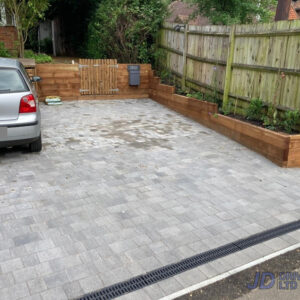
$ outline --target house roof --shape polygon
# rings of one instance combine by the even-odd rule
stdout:
[[[297,12],[300,11],[300,0],[296,0],[298,1],[293,2],[293,5],[294,7]]]
[[[299,19],[299,15],[297,13],[293,4],[292,4],[290,8],[289,16],[289,20],[297,20]]]
[[[195,17],[189,20],[193,13],[197,12],[197,7],[198,6],[187,3],[185,3],[181,1],[173,1],[169,6],[170,16],[167,18],[167,22],[174,23],[184,23],[188,22],[188,24],[193,25],[207,25],[211,24],[208,18],[204,16],[198,15]]]

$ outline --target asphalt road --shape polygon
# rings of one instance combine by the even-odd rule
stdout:
[[[181,297],[177,298],[177,300],[206,300],[210,299],[219,300],[230,300],[234,299],[243,300],[265,300],[269,299],[276,300],[282,299],[289,300],[300,299],[300,248],[265,262],[263,263],[229,277],[216,283]],[[256,272],[260,272],[260,282],[263,271],[274,274],[274,286],[269,289],[249,289],[247,285],[253,285],[255,281]],[[299,280],[295,279],[296,283],[292,283],[294,289],[290,288],[290,282],[295,280],[286,280],[286,272],[299,274]],[[267,286],[272,283],[271,277],[267,275],[264,285]],[[288,285],[289,289],[282,289]],[[280,276],[280,273],[285,274]]]

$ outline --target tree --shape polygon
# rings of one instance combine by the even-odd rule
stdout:
[[[239,23],[240,24],[244,24],[251,23],[255,20],[262,22],[267,22],[272,18],[274,14],[272,8],[276,7],[277,0],[191,0],[198,5],[199,13],[206,16],[210,19],[213,24],[221,24],[227,25]]]
[[[103,0],[100,4],[96,12],[89,25],[89,37],[87,45],[87,55],[92,58],[116,58],[119,62],[134,63],[147,63],[152,62],[155,48],[156,37],[161,25],[167,14],[167,1],[157,0]]]
[[[289,16],[289,13],[291,5],[291,0],[278,0],[278,2],[276,14],[275,21],[286,20],[288,20]]]
[[[18,37],[19,43],[18,42],[19,52],[19,56],[24,58],[24,50],[26,41],[27,41],[29,30],[38,23],[39,20],[43,18],[44,14],[47,9],[49,5],[49,0],[0,0],[0,3],[4,4],[5,7],[8,12],[14,19],[16,27],[18,33]]]

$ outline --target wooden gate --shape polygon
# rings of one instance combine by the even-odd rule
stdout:
[[[81,95],[112,95],[118,93],[117,84],[117,69],[118,67],[116,59],[80,59],[79,62],[80,75],[81,79],[80,90]]]

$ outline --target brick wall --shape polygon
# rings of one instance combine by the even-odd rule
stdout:
[[[3,41],[6,48],[11,51],[16,49],[17,34],[16,28],[13,26],[0,26],[0,40],[2,43]]]

